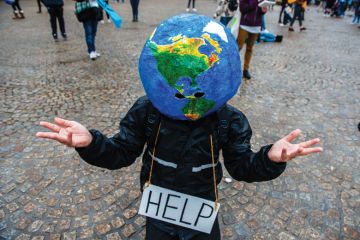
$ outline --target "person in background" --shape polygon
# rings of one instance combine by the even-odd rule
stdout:
[[[50,21],[52,32],[53,39],[58,42],[57,27],[57,21],[58,21],[60,29],[61,34],[63,38],[63,39],[67,39],[67,35],[65,29],[65,24],[63,16],[63,9],[64,1],[62,0],[42,0],[44,5],[47,9],[50,16]]]
[[[189,12],[190,10],[190,6],[192,1],[192,11],[195,12],[198,10],[195,8],[195,0],[188,0],[188,5],[186,11]]]
[[[37,0],[38,9],[37,13],[41,13],[42,12],[41,5],[41,1],[39,0]]]
[[[220,16],[220,21],[222,24],[226,26],[227,25],[234,15],[236,10],[233,10],[229,9],[229,0],[219,0],[217,9],[213,16],[215,18],[216,18]]]
[[[284,25],[281,19],[283,12],[284,14],[285,15],[285,10],[288,5],[287,0],[282,0],[281,3],[281,8],[279,16],[279,18],[278,22],[280,26],[284,26]],[[284,15],[284,19],[285,17]]]
[[[289,31],[294,31],[294,28],[292,27],[296,19],[298,19],[300,28],[300,31],[303,31],[307,29],[302,25],[303,17],[303,13],[305,9],[306,3],[306,1],[302,0],[296,0],[294,4],[294,14],[292,20],[290,24]]]
[[[110,17],[108,13],[105,11],[106,16],[107,18],[107,22],[110,23],[111,23]],[[104,21],[104,17],[103,10],[100,6],[102,12],[101,16],[102,14],[102,18],[101,22],[103,25]],[[108,0],[105,0],[105,3],[108,4],[109,4]]]
[[[15,0],[12,4],[11,7],[12,5],[14,15],[13,19],[23,19],[25,18],[24,13],[21,7],[20,8],[19,0]]]
[[[89,14],[86,14],[86,17],[80,21],[84,24],[83,25],[85,33],[85,38],[87,46],[88,54],[91,60],[96,60],[97,57],[100,57],[100,53],[96,52],[95,41],[95,39],[97,31],[98,21],[101,20],[101,12],[98,4],[96,0],[89,0],[92,7],[93,8],[91,8],[85,11],[90,11]],[[78,2],[82,2],[87,0],[75,0]]]
[[[246,41],[246,48],[243,72],[243,78],[252,79],[249,71],[250,60],[251,61],[253,47],[256,41],[261,30],[262,21],[262,17],[267,11],[267,7],[258,7],[258,0],[241,0],[239,5],[241,14],[239,34],[238,33],[237,43],[240,50],[241,50]]]
[[[352,24],[359,24],[360,22],[360,0],[354,0],[353,2],[354,16],[352,22]]]
[[[138,22],[138,8],[140,0],[130,0],[131,8],[132,6],[133,20],[131,21],[135,22]]]
[[[262,19],[261,31],[258,37],[257,42],[260,43],[261,41],[266,42],[282,42],[283,36],[281,35],[277,35],[267,30],[266,25],[265,14],[264,16],[263,14]]]

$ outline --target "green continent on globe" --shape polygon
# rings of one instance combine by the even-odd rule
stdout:
[[[190,100],[186,106],[182,109],[182,111],[186,117],[193,120],[197,120],[215,105],[215,102],[213,101],[202,98],[197,99],[195,98],[191,99]]]
[[[172,42],[171,44],[163,45],[158,45],[150,39],[147,43],[153,54],[157,62],[158,70],[171,87],[175,87],[181,94],[184,88],[176,83],[182,77],[188,77],[192,79],[191,86],[193,87],[197,85],[195,80],[197,76],[211,68],[220,59],[213,51],[209,57],[199,51],[199,47],[206,44],[205,39],[215,48],[217,53],[221,53],[221,48],[219,48],[219,44],[207,34],[203,34],[201,38],[190,38],[180,35],[171,38]]]
[[[218,42],[212,39],[209,35],[205,33],[199,38],[190,38],[180,35],[171,38],[172,42],[171,44],[163,45],[159,45],[154,42],[150,38],[147,45],[151,50],[157,62],[157,68],[160,73],[165,79],[171,87],[175,88],[179,93],[184,94],[184,86],[177,84],[178,80],[181,78],[187,77],[191,79],[191,87],[197,87],[196,77],[206,71],[219,61],[219,56],[215,53],[219,53],[223,50],[219,46]],[[196,98],[193,96],[183,96],[190,100],[182,110],[182,111],[187,118],[194,120],[198,119],[208,111],[215,105],[215,102],[211,100],[203,98]],[[202,45],[206,45],[206,41],[216,49],[208,56],[200,52],[199,49]]]

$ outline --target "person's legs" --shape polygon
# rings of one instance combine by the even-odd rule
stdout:
[[[56,16],[58,20],[61,33],[64,38],[66,38],[65,24],[63,16],[63,7],[61,6],[59,6],[55,8]]]
[[[57,29],[56,16],[56,12],[55,7],[48,7],[48,12],[50,16],[50,23],[52,31],[52,35],[55,40],[57,39]]]
[[[135,6],[136,0],[130,0],[131,7],[132,7],[133,21],[134,23],[136,21],[135,16]]]
[[[296,4],[296,8],[298,8],[298,19],[300,28],[302,28],[303,13],[302,10],[301,6],[297,5]]]
[[[299,21],[300,27],[302,26],[301,23],[301,7],[299,5],[295,4],[294,9],[294,13],[293,18],[290,24],[289,30],[292,31],[293,31],[293,28],[292,27],[296,19],[300,20]]]
[[[279,16],[278,24],[279,22],[279,24],[282,23],[281,19],[283,18],[281,18],[286,6],[284,5],[282,5],[281,8]]]
[[[93,51],[96,51],[95,41],[97,30],[98,21],[97,20],[93,20],[91,21],[92,37],[93,47]]]
[[[194,10],[195,8],[195,0],[192,0],[192,6]]]
[[[218,220],[216,219],[213,226],[212,231],[211,230],[210,234],[200,233],[197,235],[191,238],[191,240],[217,240],[221,239],[221,237],[219,225]]]
[[[241,52],[241,48],[242,49],[245,42],[248,37],[248,32],[240,28],[239,31],[237,41],[238,47]]]
[[[253,47],[258,36],[258,34],[250,33],[248,33],[248,37],[246,41],[246,50],[244,60],[244,71],[247,70],[249,70],[249,67],[252,55]]]
[[[188,0],[188,7],[186,8],[190,8],[191,0]]]
[[[89,54],[94,51],[95,51],[94,40],[93,42],[92,27],[92,21],[90,20],[88,21],[84,21],[83,24],[84,29],[85,33],[85,38]]]
[[[40,0],[37,0],[38,10],[37,14],[38,13],[39,13],[43,12],[41,10],[41,5]]]
[[[135,0],[135,21],[138,21],[138,8],[140,0]]]

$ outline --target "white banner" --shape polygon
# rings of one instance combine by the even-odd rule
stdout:
[[[204,199],[181,193],[160,187],[154,185],[150,185],[143,191],[139,212],[139,214],[184,227],[190,228],[201,232],[210,233],[218,212],[220,205],[215,209],[215,203],[211,201]]]

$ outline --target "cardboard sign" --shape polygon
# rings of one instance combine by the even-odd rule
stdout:
[[[184,227],[190,228],[201,232],[210,233],[218,212],[220,205],[215,209],[215,203],[211,201],[204,199],[181,193],[160,187],[151,184],[149,187],[145,188],[142,197],[139,212],[139,214]]]

